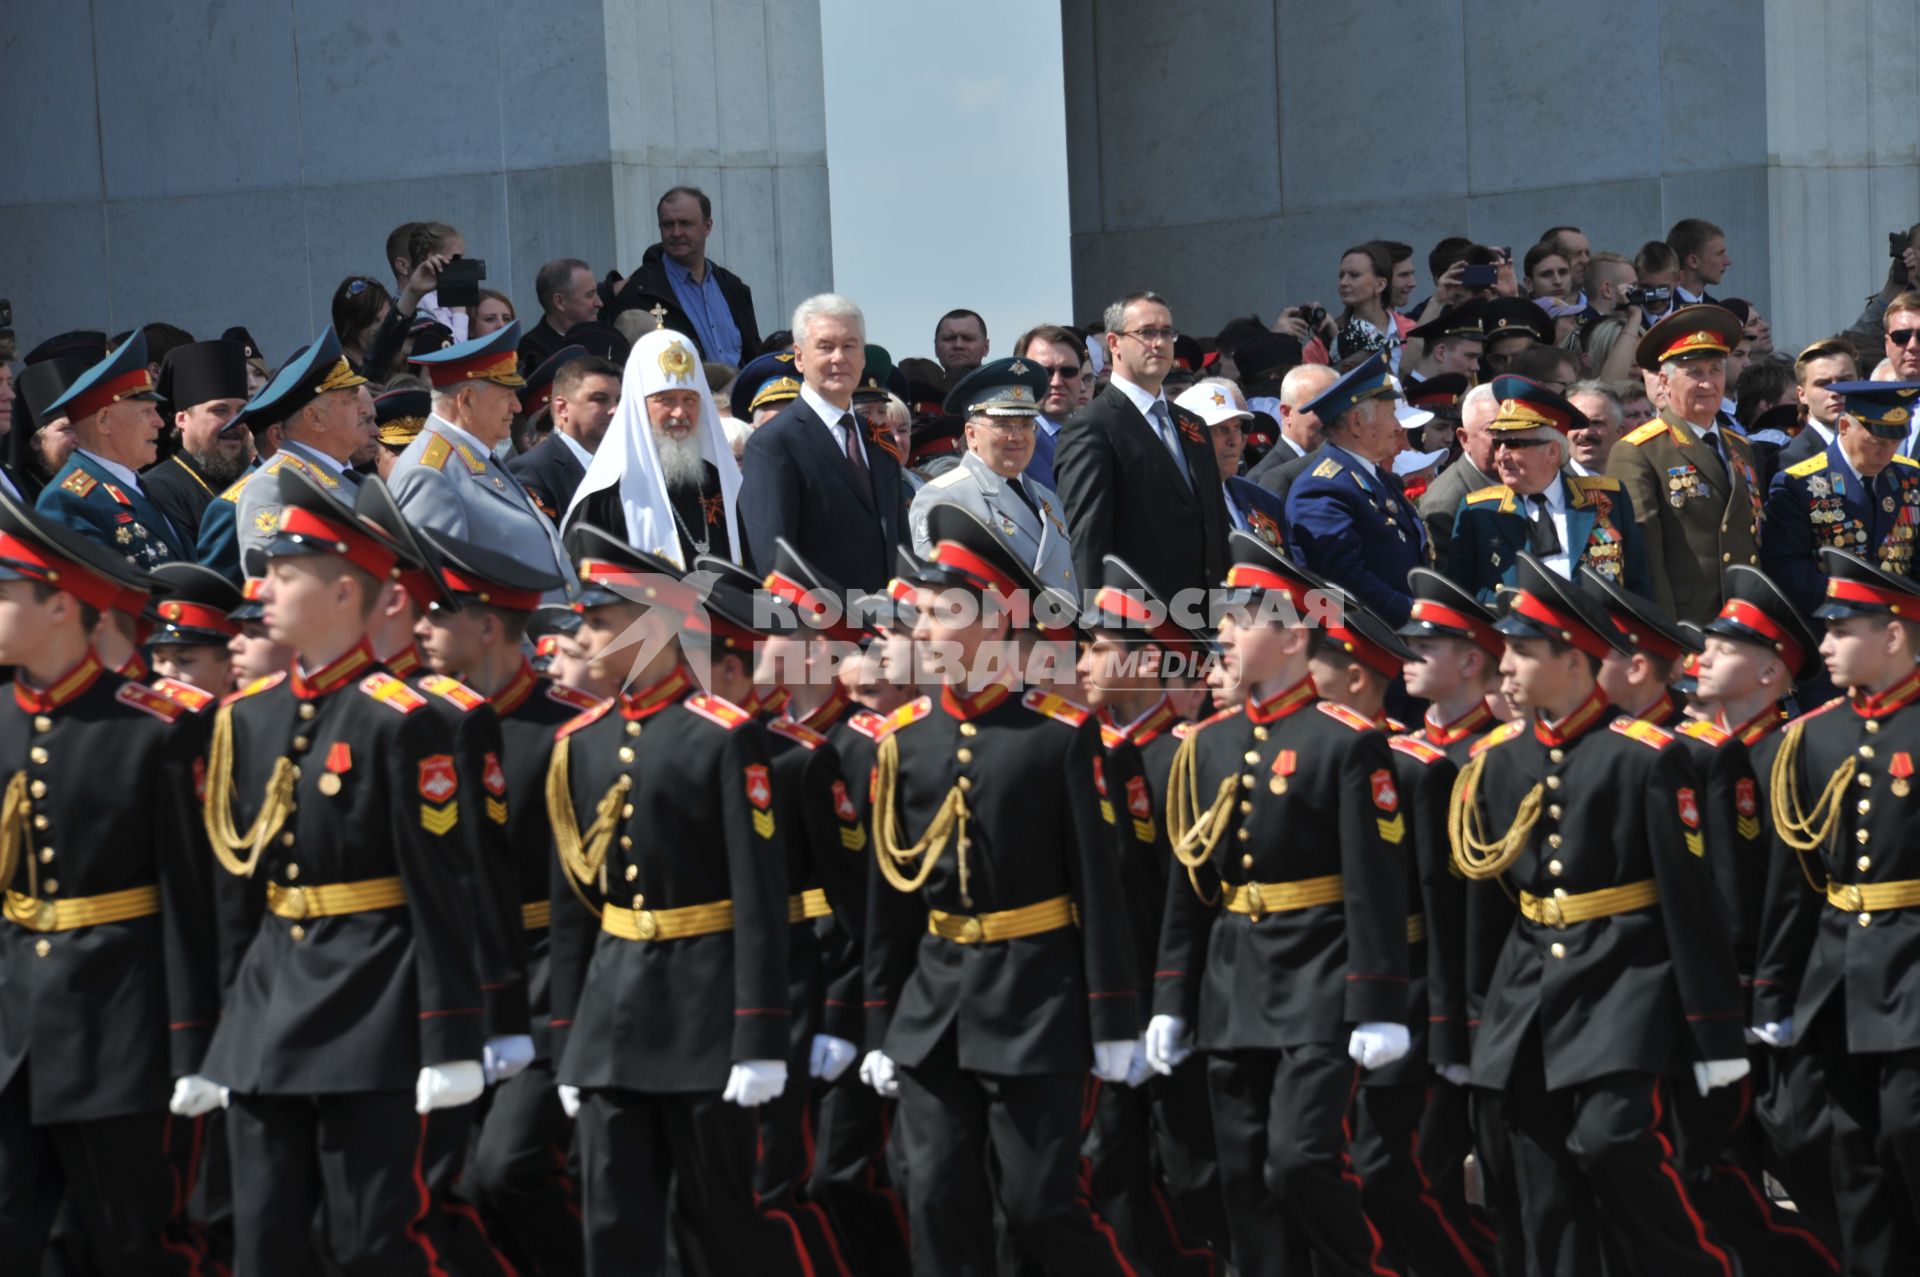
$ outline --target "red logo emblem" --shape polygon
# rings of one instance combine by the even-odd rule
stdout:
[[[1297,752],[1291,748],[1278,751],[1271,769],[1274,774],[1280,776],[1291,776],[1297,769]]]
[[[1096,757],[1093,760],[1093,776],[1098,794],[1103,798],[1109,796],[1105,780],[1102,758]]]
[[[484,784],[489,793],[496,797],[503,797],[506,791],[507,783],[502,765],[494,752],[490,751],[484,755]]]
[[[1757,814],[1757,802],[1756,783],[1753,779],[1747,778],[1736,781],[1736,809],[1739,816],[1751,818]]]
[[[855,805],[847,791],[844,781],[836,780],[831,785],[836,812],[841,821],[849,823],[857,821],[858,815]]]
[[[1137,820],[1150,819],[1152,812],[1152,798],[1144,777],[1133,776],[1127,779],[1127,804],[1130,815]]]
[[[1398,794],[1390,772],[1384,769],[1372,773],[1370,779],[1372,798],[1376,806],[1383,811],[1392,812],[1398,808]]]
[[[768,810],[771,802],[771,785],[766,765],[753,764],[744,768],[746,794],[753,806],[761,810]]]
[[[435,804],[442,804],[450,800],[457,792],[458,782],[453,760],[449,754],[436,754],[421,760],[418,766],[419,790],[422,797]]]
[[[1679,816],[1682,822],[1688,829],[1699,829],[1700,815],[1695,793],[1691,788],[1680,788],[1677,795]]]

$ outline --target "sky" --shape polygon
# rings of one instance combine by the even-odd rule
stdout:
[[[939,6],[895,0],[821,0],[835,289],[863,306],[870,341],[886,346],[894,359],[932,353],[932,334],[939,315],[960,306],[986,317],[992,357],[1009,355],[1014,339],[1037,322],[1072,322],[1063,75],[1058,5],[1030,0],[982,0]]]

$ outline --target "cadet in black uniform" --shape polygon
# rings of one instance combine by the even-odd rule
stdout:
[[[1348,1158],[1351,1104],[1361,1068],[1381,1068],[1407,1053],[1406,824],[1386,738],[1368,718],[1315,698],[1308,658],[1327,638],[1313,618],[1326,606],[1322,583],[1256,538],[1234,533],[1227,585],[1235,608],[1218,625],[1227,673],[1246,700],[1200,724],[1174,761],[1168,806],[1175,856],[1185,871],[1169,876],[1147,1055],[1163,1073],[1194,1049],[1206,1052],[1213,1123],[1236,1267],[1247,1273],[1298,1272],[1314,1262],[1341,1275],[1392,1272],[1383,1262],[1381,1238],[1362,1212],[1360,1185]]]
[[[219,1013],[207,849],[191,800],[202,753],[190,715],[161,694],[104,669],[88,642],[93,612],[110,607],[137,608],[151,584],[122,558],[0,493],[0,661],[15,667],[12,689],[0,694],[0,755],[8,778],[0,811],[0,887],[6,892],[0,931],[0,1246],[8,1272],[38,1273],[54,1212],[64,1195],[94,1263],[106,1273],[200,1274],[208,1252],[198,1235],[171,1218],[177,1203],[166,1151],[169,1112],[195,1118],[219,1106],[219,1089],[202,1074],[202,1060]]]
[[[1111,1233],[1088,1209],[1077,1182],[1081,1095],[1088,1065],[1103,1082],[1124,1082],[1137,1047],[1138,1025],[1129,933],[1110,841],[1100,817],[1093,773],[1100,738],[1090,716],[1037,689],[1021,696],[1004,678],[1016,631],[1034,620],[1003,605],[1038,592],[1020,562],[993,532],[960,507],[938,506],[931,513],[932,563],[918,573],[916,645],[947,654],[940,694],[904,706],[878,750],[872,831],[877,878],[870,885],[866,972],[869,1052],[861,1072],[883,1094],[899,1094],[901,1160],[912,1169],[907,1187],[915,1273],[991,1272],[995,1249],[987,1160],[995,1156],[1000,1202],[1013,1246],[1033,1260],[1061,1273],[1131,1272]]]
[[[150,607],[151,618],[157,623],[147,642],[152,655],[155,688],[196,710],[235,689],[228,646],[241,630],[229,614],[244,601],[240,590],[218,572],[192,563],[163,564],[152,574],[165,588],[165,597]],[[201,697],[186,696],[187,691],[200,691]]]
[[[1920,827],[1911,798],[1916,753],[1920,755],[1920,634],[1910,617],[1920,616],[1920,585],[1872,566],[1856,556],[1829,549],[1827,600],[1816,613],[1829,626],[1820,650],[1830,675],[1848,694],[1789,724],[1775,758],[1770,788],[1779,855],[1795,855],[1808,883],[1767,943],[1759,969],[1776,1006],[1792,1005],[1791,1016],[1764,1026],[1771,1041],[1794,1041],[1819,1062],[1831,1112],[1834,1185],[1848,1272],[1879,1274],[1907,1272],[1920,1245],[1920,945]]]
[[[563,1104],[577,1111],[588,1271],[598,1276],[664,1271],[668,1189],[674,1177],[682,1261],[720,1273],[799,1272],[785,1229],[758,1213],[753,1195],[757,1109],[788,1086],[788,911],[782,823],[775,812],[765,729],[735,706],[698,691],[674,635],[696,604],[675,567],[584,524],[570,531],[567,543],[582,583],[580,639],[598,675],[626,681],[626,690],[561,729],[552,754],[546,792],[558,851],[552,888],[551,1029]]]
[[[1522,921],[1509,924],[1473,1045],[1473,1085],[1506,1092],[1503,1108],[1513,1142],[1530,1261],[1545,1273],[1599,1272],[1604,1245],[1616,1246],[1647,1272],[1734,1274],[1734,1260],[1703,1222],[1678,1172],[1666,1124],[1671,1077],[1689,1077],[1702,1094],[1746,1075],[1737,974],[1705,855],[1703,781],[1670,732],[1616,715],[1596,681],[1603,659],[1630,643],[1603,608],[1576,586],[1523,553],[1508,611],[1497,627],[1509,640],[1501,671],[1528,719],[1503,725],[1461,772],[1450,820],[1455,865],[1476,882],[1504,878],[1516,893]]]
[[[265,619],[270,635],[299,654],[293,673],[256,683],[218,710],[206,772],[206,828],[252,930],[209,1051],[205,1072],[232,1092],[227,1121],[234,1174],[237,1270],[250,1273],[315,1274],[321,1270],[310,1236],[316,1212],[324,1208],[328,1249],[346,1271],[438,1272],[437,1257],[418,1223],[430,1204],[419,1172],[430,1110],[470,1103],[483,1089],[484,1008],[469,941],[463,841],[450,733],[421,696],[374,661],[365,637],[377,591],[399,566],[393,552],[304,471],[286,468],[276,477],[281,509],[266,551]]]
[[[1107,555],[1104,581],[1085,620],[1092,633],[1078,666],[1083,687],[1100,723],[1102,750],[1095,775],[1101,813],[1114,843],[1133,941],[1134,986],[1143,1004],[1150,998],[1172,851],[1165,818],[1167,786],[1179,740],[1172,729],[1183,720],[1166,693],[1167,681],[1194,677],[1209,643],[1205,632],[1180,626],[1146,582],[1122,560]],[[1089,1165],[1089,1196],[1094,1207],[1113,1227],[1130,1257],[1155,1274],[1212,1274],[1221,1264],[1229,1246],[1209,1116],[1204,1065],[1190,1062],[1164,1077],[1150,1071],[1143,1061],[1123,1085],[1100,1084],[1084,1149]]]

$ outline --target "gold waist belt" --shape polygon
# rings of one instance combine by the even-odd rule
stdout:
[[[831,909],[825,893],[823,889],[814,888],[788,898],[788,921],[793,924],[830,915]]]
[[[929,911],[928,932],[954,943],[961,944],[991,943],[1041,934],[1078,924],[1077,912],[1069,896],[1064,895],[1018,908],[976,915],[954,914],[939,910]]]
[[[1571,924],[1632,911],[1657,903],[1659,898],[1655,880],[1647,879],[1610,888],[1581,893],[1537,897],[1525,891],[1520,891],[1519,906],[1523,917],[1537,924],[1562,928]]]
[[[159,912],[162,903],[158,885],[148,885],[94,896],[59,900],[44,900],[9,890],[5,894],[4,915],[8,920],[35,932],[58,932],[149,916]]]
[[[609,905],[602,910],[602,930],[619,938],[636,942],[664,941],[730,931],[733,926],[733,906],[730,899],[715,902],[662,910],[634,909]]]
[[[1827,900],[1831,906],[1847,912],[1860,913],[1920,906],[1920,879],[1864,884],[1838,884],[1830,881],[1827,886]]]
[[[268,883],[266,889],[266,908],[277,917],[298,920],[335,916],[397,907],[407,903],[403,881],[398,875],[344,883],[302,886]]]
[[[1344,898],[1344,882],[1340,874],[1275,883],[1250,882],[1243,884],[1223,884],[1223,905],[1231,912],[1254,915],[1296,910],[1341,902]]]

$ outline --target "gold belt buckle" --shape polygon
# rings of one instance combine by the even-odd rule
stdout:
[[[58,917],[56,905],[51,901],[41,900],[36,902],[31,927],[38,932],[52,932],[56,928]]]
[[[659,928],[655,913],[651,910],[636,910],[634,915],[635,919],[635,933],[641,941],[651,941],[656,938]]]
[[[984,939],[984,925],[977,916],[968,916],[962,924],[961,931],[962,942],[968,944],[978,944]]]
[[[298,886],[291,886],[283,889],[281,899],[286,912],[283,916],[289,916],[296,920],[306,920],[309,916],[309,904],[305,888]]]
[[[1551,895],[1540,900],[1544,923],[1555,928],[1564,930],[1567,926],[1561,898],[1557,895]]]
[[[1264,899],[1258,883],[1248,883],[1246,887],[1246,898],[1250,915],[1258,915],[1264,912]]]
[[[1850,912],[1865,912],[1864,895],[1862,888],[1859,884],[1848,884],[1845,893]]]

